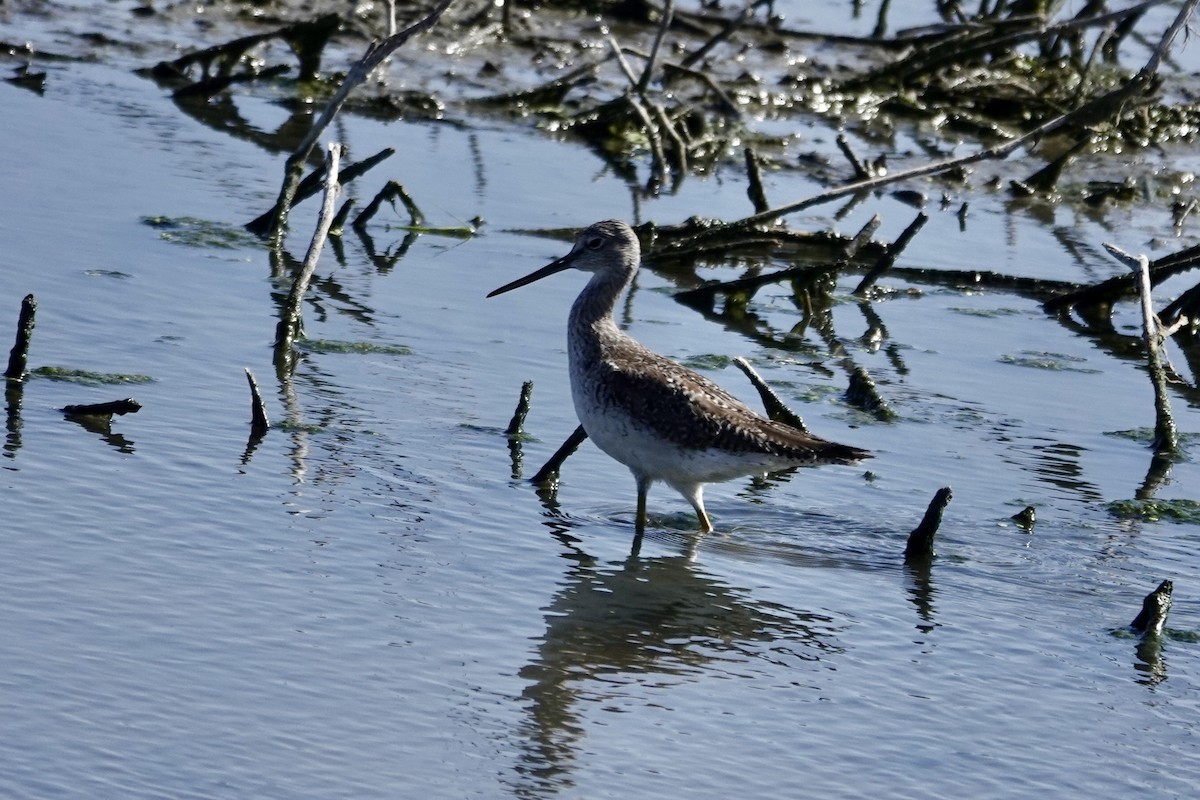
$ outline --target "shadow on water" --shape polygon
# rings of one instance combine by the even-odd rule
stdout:
[[[842,626],[830,617],[751,598],[745,589],[734,587],[708,575],[687,554],[647,557],[632,555],[621,561],[602,562],[584,552],[564,527],[556,526],[556,538],[562,543],[568,567],[558,590],[544,609],[545,629],[532,660],[518,673],[528,684],[521,696],[527,715],[518,732],[523,748],[517,770],[524,783],[516,788],[521,796],[541,796],[573,785],[572,770],[587,734],[589,708],[628,701],[640,684],[654,689],[722,672],[742,674],[758,660],[790,667],[827,660],[843,652],[836,638]]]

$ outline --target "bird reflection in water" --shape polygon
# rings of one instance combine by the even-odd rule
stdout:
[[[532,794],[572,786],[571,773],[589,722],[580,702],[636,700],[647,685],[657,693],[665,684],[698,680],[703,675],[729,670],[734,663],[739,675],[753,669],[755,660],[767,660],[771,665],[815,663],[842,651],[835,639],[840,627],[829,617],[750,598],[747,591],[723,583],[703,573],[687,554],[644,558],[635,553],[622,561],[601,562],[581,551],[564,525],[556,523],[569,567],[556,594],[545,609],[546,628],[533,660],[519,671],[528,684],[522,695],[529,711],[519,735],[523,750],[517,771]]]

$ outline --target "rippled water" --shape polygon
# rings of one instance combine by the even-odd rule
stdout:
[[[637,215],[628,188],[585,151],[518,127],[344,121],[339,133],[357,155],[397,147],[380,178],[401,180],[436,225],[484,217],[483,233],[469,241],[421,235],[394,264],[374,260],[355,236],[325,251],[304,317],[311,345],[289,390],[274,379],[270,349],[280,292],[265,250],[237,232],[274,200],[282,156],[187,117],[152,84],[111,65],[52,63],[44,97],[2,83],[0,320],[30,291],[40,301],[31,365],[151,377],[151,382],[91,385],[32,377],[25,386],[3,450],[4,557],[0,559],[0,795],[7,797],[622,797],[684,792],[697,797],[788,797],[1191,796],[1198,778],[1197,525],[1118,521],[1105,504],[1134,497],[1151,463],[1145,440],[1116,433],[1153,425],[1150,386],[1139,365],[1064,327],[1020,296],[886,282],[901,291],[863,308],[846,298],[833,309],[835,339],[875,377],[900,419],[884,424],[844,406],[842,364],[818,331],[801,330],[785,287],[757,295],[758,336],[726,328],[673,301],[670,280],[645,270],[623,312],[630,332],[671,357],[710,365],[745,354],[819,433],[876,451],[868,467],[831,468],[710,487],[708,504],[719,531],[697,538],[686,502],[656,486],[647,541],[631,556],[634,485],[628,473],[587,444],[567,462],[557,494],[541,495],[526,481],[575,426],[565,375],[564,318],[582,278],[568,274],[492,301],[484,293],[564,252],[565,243],[513,232]],[[1099,242],[1145,243],[1159,212],[1137,206],[1083,219],[1064,206],[1039,217],[982,192],[963,232],[953,211],[938,212],[905,253],[906,265],[982,269],[1081,280],[1116,274]],[[717,174],[640,210],[659,222],[746,212],[740,179]],[[937,488],[955,489],[929,570],[905,567],[902,546]],[[1175,580],[1175,606],[1160,651],[1120,633],[1161,578]],[[97,432],[62,417],[61,406],[131,396],[144,408]],[[248,454],[247,366],[262,384],[275,428]],[[891,240],[913,212],[884,197],[835,224],[852,231],[877,211]],[[527,440],[514,450],[503,433],[524,379],[536,382]],[[1189,453],[1158,496],[1196,500],[1197,466]],[[263,99],[238,103],[252,130],[273,131],[286,115]],[[400,216],[372,228],[378,253],[401,245]],[[297,209],[291,252],[300,255],[315,209]],[[707,371],[746,399],[754,395],[736,369]],[[1008,518],[1028,504],[1039,510],[1031,536]],[[1181,431],[1196,432],[1197,410],[1174,398]],[[152,217],[205,221],[167,230],[144,222]],[[826,208],[793,225],[828,225]],[[883,323],[881,346],[863,335]]]

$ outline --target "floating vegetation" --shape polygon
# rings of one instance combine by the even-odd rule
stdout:
[[[1115,517],[1122,520],[1150,522],[1168,521],[1182,523],[1200,524],[1200,501],[1185,499],[1131,499],[1110,502],[1107,509]]]
[[[992,308],[988,309],[980,308],[958,307],[951,307],[946,310],[961,315],[991,319],[1005,317],[1016,316],[1024,313],[1018,309],[1008,308]]]
[[[84,274],[91,277],[105,277],[117,279],[127,279],[133,277],[128,273],[122,272],[117,270],[97,269],[88,269],[84,270]]]
[[[190,247],[233,249],[261,247],[261,241],[239,225],[230,225],[188,216],[179,217],[151,216],[140,219],[144,224],[159,230],[160,236],[163,240]]]
[[[155,379],[149,376],[141,374],[105,373],[52,366],[41,366],[31,371],[29,375],[56,381],[67,382],[90,386],[137,384],[153,383]]]
[[[694,370],[722,370],[728,367],[733,361],[732,357],[718,354],[697,354],[681,360],[681,363]]]
[[[1155,439],[1156,433],[1154,429],[1149,427],[1138,428],[1106,432],[1105,435],[1126,439],[1151,446]],[[1200,433],[1194,432],[1179,432],[1178,439],[1180,445],[1191,445],[1200,442]]]
[[[277,429],[284,432],[314,434],[320,433],[323,429],[322,425],[314,423],[306,423],[294,420],[285,419],[273,424]]]
[[[1163,627],[1157,635],[1164,639],[1184,643],[1200,643],[1200,631]],[[1111,630],[1110,634],[1117,639],[1137,640],[1144,637],[1144,632],[1135,630],[1127,626]]]
[[[1030,351],[1023,351],[1017,355],[1003,355],[997,360],[1001,363],[1031,368],[1053,371],[1075,372],[1087,374],[1101,373],[1100,369],[1072,366],[1075,364],[1086,363],[1087,359],[1080,357],[1057,353]]]
[[[311,353],[334,354],[340,353],[361,354],[379,354],[399,356],[405,356],[412,355],[412,350],[406,346],[400,345],[391,345],[368,342],[318,339],[302,339],[296,343],[304,350]]]

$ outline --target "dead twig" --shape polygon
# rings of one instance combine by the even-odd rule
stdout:
[[[1148,258],[1143,254],[1134,257],[1112,244],[1104,243],[1104,247],[1115,257],[1137,272],[1143,322],[1143,338],[1151,378],[1154,389],[1156,422],[1153,448],[1156,454],[1171,454],[1178,451],[1178,432],[1171,412],[1166,375],[1159,352],[1163,339],[1159,329],[1159,323],[1153,311]]]
[[[890,407],[880,394],[875,383],[866,369],[860,366],[855,366],[850,372],[849,384],[844,396],[847,403],[861,410],[871,414],[881,421],[890,421],[896,419],[898,415]]]
[[[302,333],[302,302],[333,219],[338,186],[338,168],[342,147],[340,143],[333,143],[328,146],[325,173],[324,197],[317,225],[304,260],[294,280],[277,326],[275,346],[275,362],[277,370],[284,376],[289,375],[294,362],[294,342]]]
[[[638,94],[644,94],[650,83],[662,41],[673,19],[674,7],[673,0],[666,0],[661,15],[660,24],[657,30],[650,52],[643,69],[641,76],[636,82],[634,89]]]
[[[1076,306],[1097,306],[1110,305],[1130,294],[1137,292],[1139,279],[1136,270],[1118,275],[1101,282],[1061,294],[1046,301],[1043,305],[1045,311],[1055,313]],[[1175,253],[1168,254],[1152,262],[1150,266],[1151,286],[1155,287],[1172,277],[1200,266],[1200,246],[1191,246]],[[1180,308],[1181,297],[1164,309],[1164,319],[1175,320]]]
[[[749,146],[743,150],[749,183],[746,191],[757,214],[763,212],[770,208],[762,183],[761,171],[759,161],[755,153]]]
[[[766,4],[766,0],[751,0],[736,17],[728,21],[724,27],[696,50],[685,58],[681,63],[683,67],[690,68],[706,56],[714,48],[719,44],[728,39],[749,20],[758,6]]]
[[[883,256],[881,256],[860,282],[852,294],[859,296],[864,296],[873,284],[888,270],[894,265],[897,258],[916,234],[928,220],[928,216],[920,212],[892,245],[888,246]]]
[[[763,286],[789,280],[804,279],[812,282],[829,273],[837,271],[851,261],[864,246],[868,244],[882,222],[878,215],[874,215],[853,238],[845,242],[837,260],[831,263],[796,266],[766,274],[756,275],[724,282],[714,282],[692,289],[676,293],[675,299],[691,307],[712,309],[717,293],[728,296],[736,296],[747,302]],[[692,241],[698,241],[703,237],[697,236]]]
[[[339,174],[339,185],[345,186],[395,153],[394,148],[385,148],[374,155],[345,167]],[[324,179],[324,161],[321,166],[311,172],[301,180],[291,200],[292,207],[321,191]],[[250,232],[263,237],[270,232],[272,223],[277,218],[278,204],[244,226]]]
[[[285,175],[270,228],[272,241],[279,245],[287,223],[287,215],[299,184],[301,171],[321,135],[337,114],[353,90],[369,76],[372,71],[392,53],[413,37],[431,28],[453,0],[441,0],[435,8],[419,21],[382,41],[370,45],[361,59],[352,66],[339,88],[296,149],[285,163]]]
[[[265,74],[233,76],[232,69],[253,48],[267,41],[280,39],[287,43],[300,61],[299,78],[302,82],[312,80],[318,76],[321,54],[325,46],[341,24],[338,14],[327,14],[312,20],[297,22],[266,33],[250,35],[184,55],[170,62],[159,62],[150,73],[156,78],[174,80],[185,77],[185,73],[193,66],[199,66],[204,77],[190,86],[211,85],[211,78],[234,77],[244,80],[263,76]],[[192,90],[198,94],[203,92]]]
[[[859,159],[851,148],[844,134],[839,133],[835,140],[839,149],[850,163],[853,169],[856,180],[866,180],[878,174],[871,169],[869,164]]]

